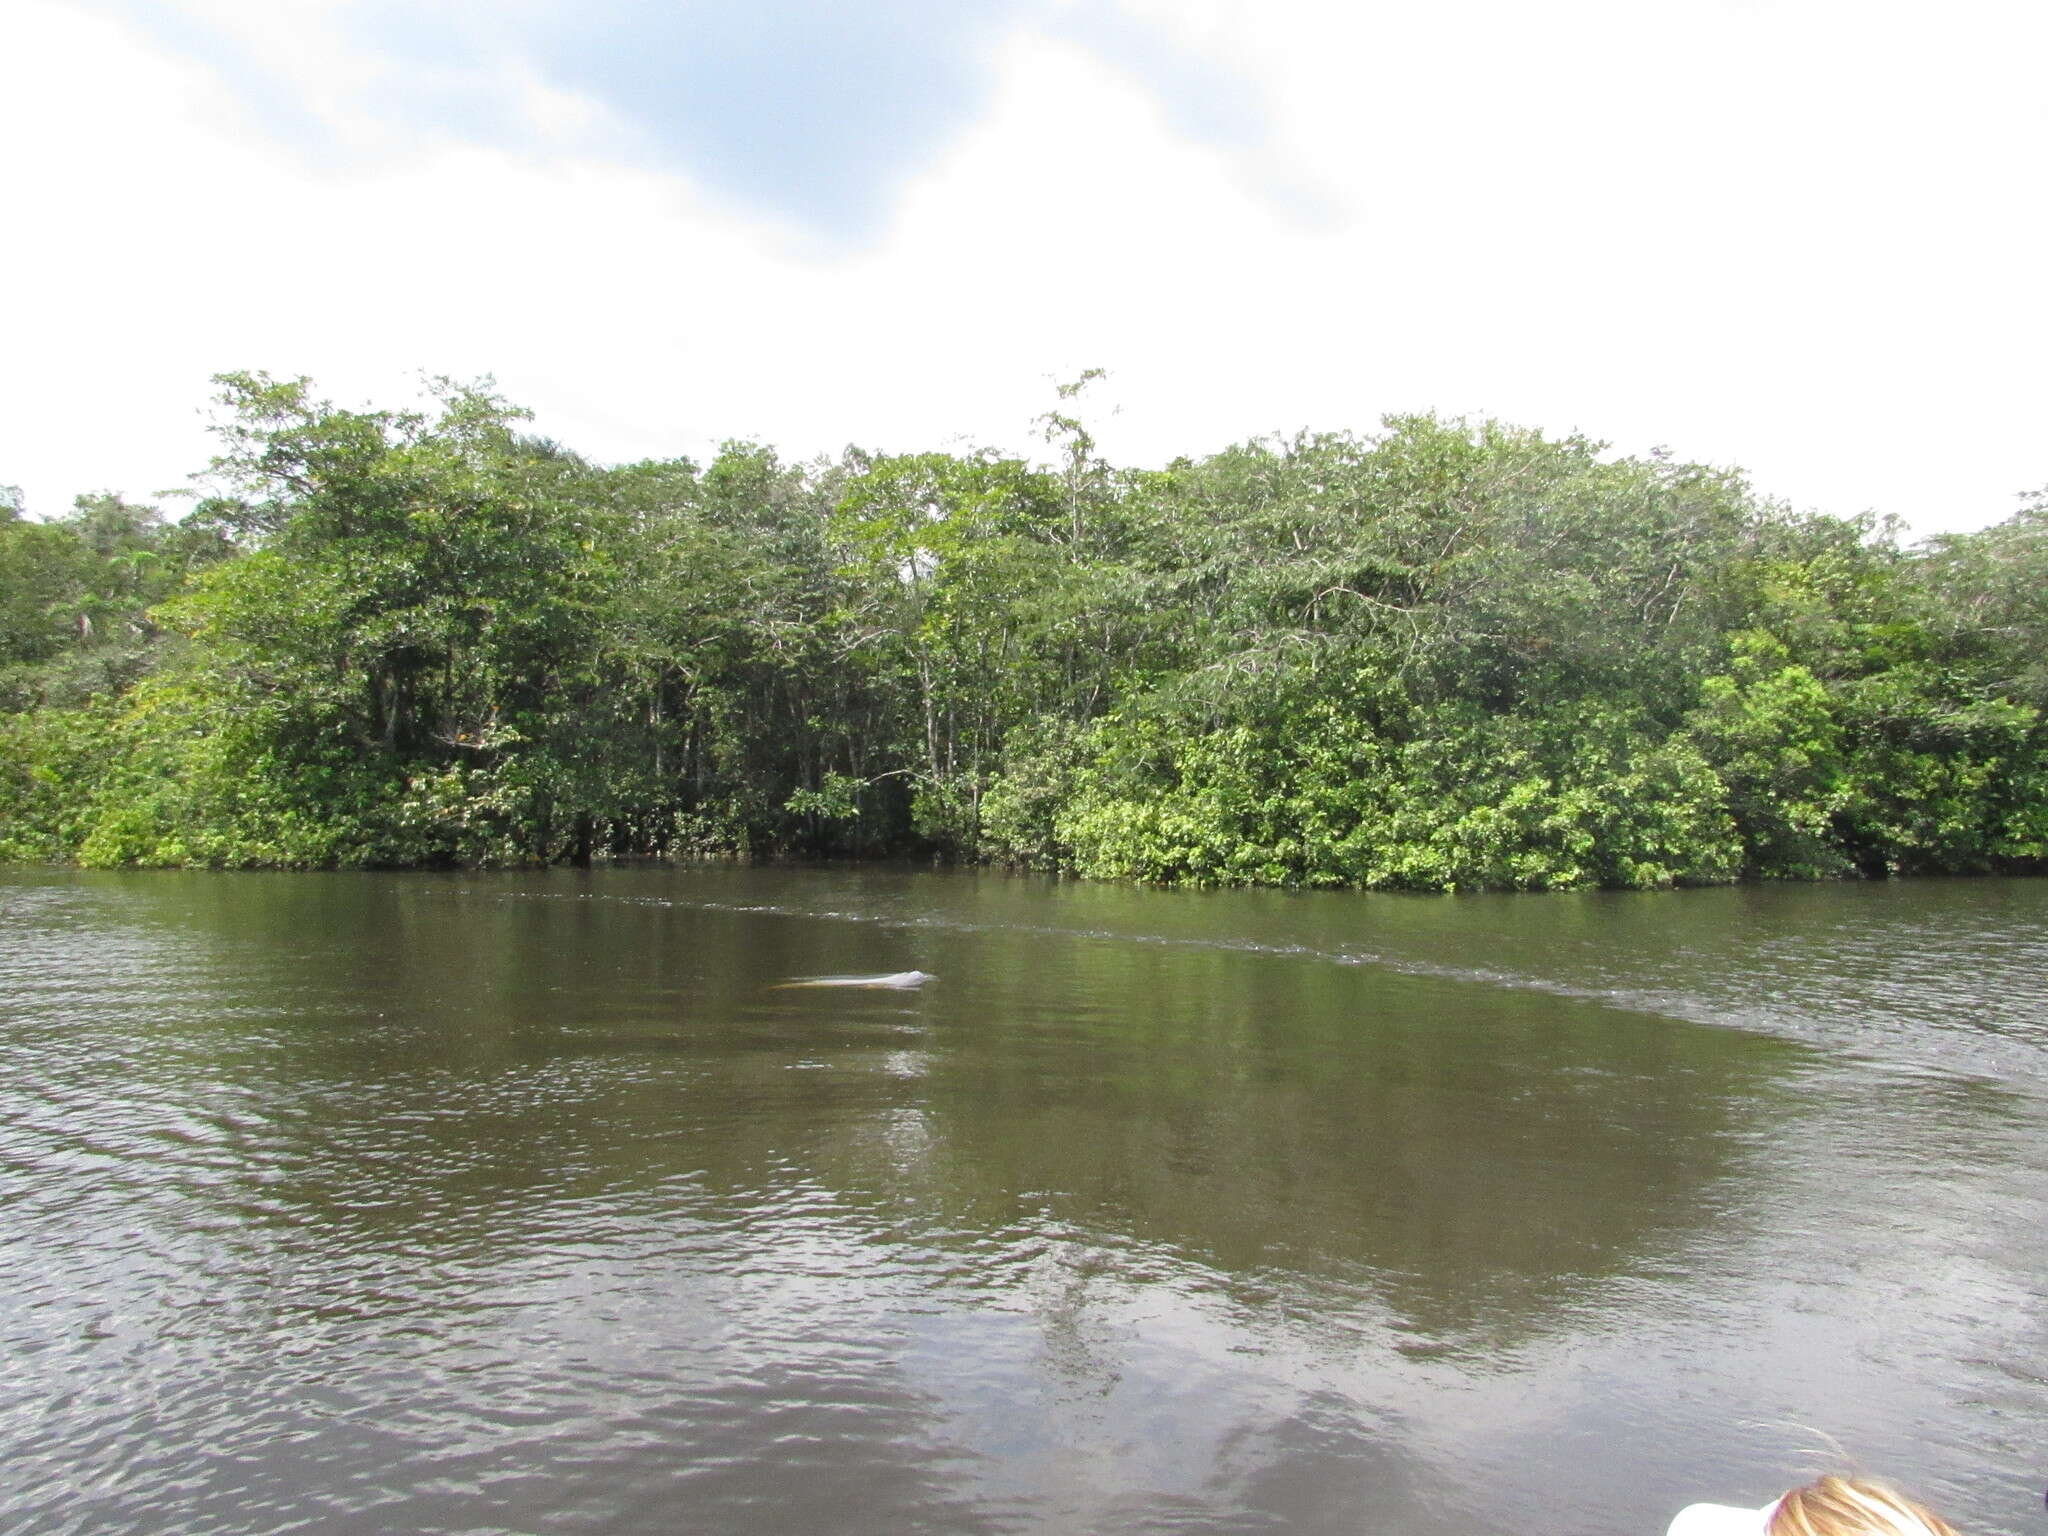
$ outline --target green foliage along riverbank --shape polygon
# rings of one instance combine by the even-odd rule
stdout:
[[[239,374],[222,378],[222,452],[183,522],[105,495],[48,524],[0,506],[0,858],[103,865],[394,866],[712,854],[931,855],[1156,881],[1423,889],[1637,887],[1761,878],[2048,868],[2048,496],[1989,530],[1904,549],[1866,523],[1786,511],[1728,473],[1494,424],[1394,418],[1377,434],[1256,442],[1152,472],[1111,468],[1066,404],[1044,420],[1050,465],[985,453],[844,456],[804,467],[736,442],[703,467],[683,459],[603,467],[522,431],[522,414],[481,389],[444,386],[430,412],[343,411],[299,383]]]

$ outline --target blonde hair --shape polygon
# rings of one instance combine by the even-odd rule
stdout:
[[[1827,1475],[1787,1493],[1772,1512],[1766,1527],[1767,1536],[1958,1536],[1954,1529],[1931,1511],[1882,1484],[1864,1479]]]

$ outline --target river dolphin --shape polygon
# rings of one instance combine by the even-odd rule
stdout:
[[[935,978],[932,974],[916,970],[904,972],[865,976],[841,976],[800,979],[778,984],[770,990],[801,988],[842,987],[862,988],[914,989]]]

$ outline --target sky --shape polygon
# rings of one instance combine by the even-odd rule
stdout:
[[[981,447],[1042,454],[1032,423],[1085,368],[1108,371],[1084,398],[1111,461],[1146,466],[1278,432],[1374,429],[1389,412],[1485,417],[1746,470],[1759,491],[1805,510],[1896,515],[1914,536],[1987,526],[2048,481],[2048,174],[2048,7],[2035,0],[1401,0],[10,0],[0,11],[0,197],[9,301],[0,311],[0,477],[46,517],[89,490],[154,500],[205,467],[211,374],[248,368],[308,377],[341,405],[408,403],[422,374],[492,378],[544,434],[599,460],[711,455],[725,438],[770,442],[787,456]]]

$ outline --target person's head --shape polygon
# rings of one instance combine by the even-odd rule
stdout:
[[[1878,1482],[1828,1475],[1786,1493],[1770,1513],[1765,1529],[1766,1536],[1958,1536],[1951,1526],[1924,1507]]]

